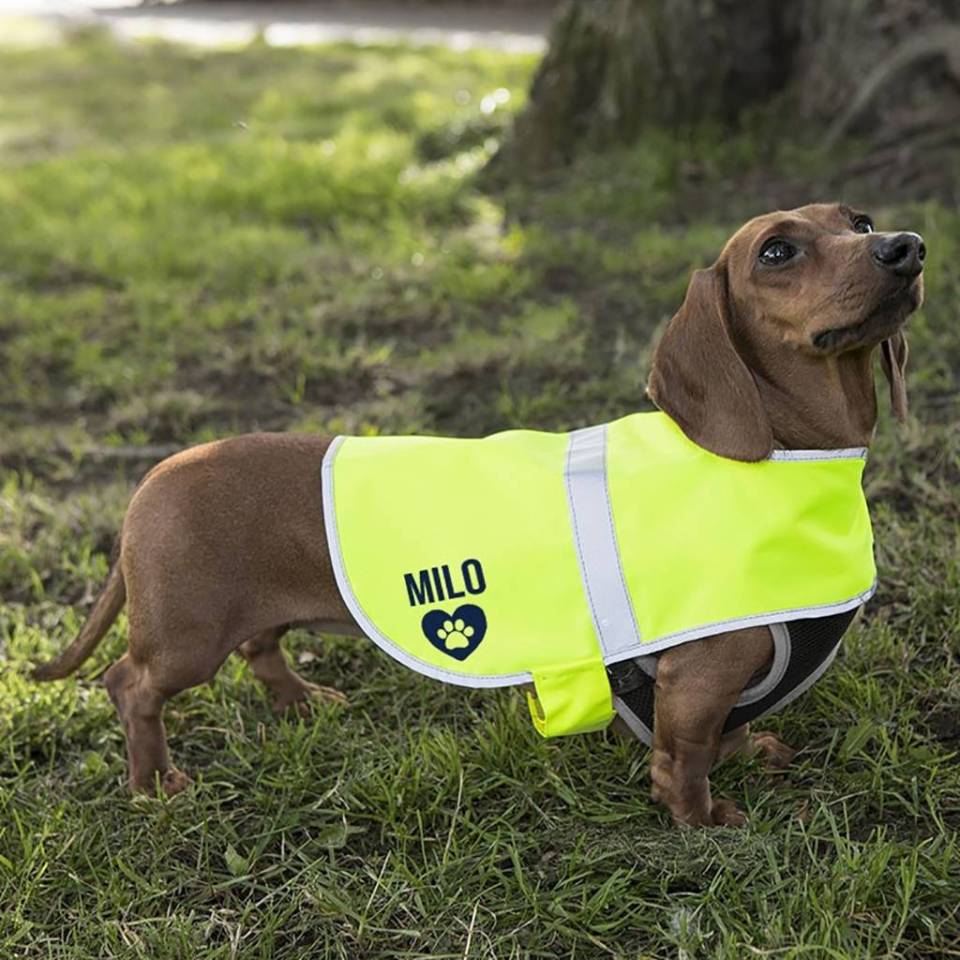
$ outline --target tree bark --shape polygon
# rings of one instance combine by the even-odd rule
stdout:
[[[782,110],[794,128],[822,137],[833,124],[833,138],[877,126],[889,127],[917,113],[949,116],[960,104],[960,0],[678,0],[584,0],[566,3],[556,14],[548,51],[533,80],[528,107],[517,119],[512,137],[504,147],[507,163],[515,169],[533,172],[569,162],[578,150],[634,141],[650,126],[683,129],[707,122],[734,129],[750,109]]]

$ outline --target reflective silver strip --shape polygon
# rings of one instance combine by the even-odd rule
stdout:
[[[790,622],[794,620],[829,616],[848,611],[862,605],[876,592],[877,584],[875,579],[870,587],[850,599],[835,603],[789,609],[713,622],[660,637],[655,640],[638,644],[632,649],[619,651],[605,660],[609,664],[658,652],[689,641],[745,628]]]
[[[532,675],[526,672],[522,673],[497,675],[467,675],[446,670],[419,659],[380,633],[361,605],[351,587],[344,565],[335,510],[334,463],[337,452],[345,438],[337,436],[331,443],[324,457],[321,471],[322,503],[327,542],[335,578],[343,601],[361,630],[387,654],[416,672],[451,684],[475,688],[489,688],[516,685],[532,682]]]
[[[781,682],[789,664],[792,649],[789,630],[784,623],[769,624],[769,629],[773,643],[774,649],[771,666],[766,675],[757,683],[747,688],[743,691],[734,708],[741,707],[754,703],[766,696]]]
[[[867,447],[824,449],[773,450],[767,459],[775,461],[819,461],[849,459],[865,459],[867,455]]]
[[[585,594],[589,604],[595,632],[605,660],[622,659],[619,654],[640,644],[641,638],[621,565],[606,478],[606,425],[601,425],[572,432],[569,439],[565,472],[572,528]]]
[[[841,637],[826,659],[810,674],[799,684],[755,718],[753,722],[778,711],[783,707],[792,702],[810,689],[823,675],[833,663],[841,647],[843,638]]]

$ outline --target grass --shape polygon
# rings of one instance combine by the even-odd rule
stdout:
[[[162,45],[116,46],[92,34],[51,49],[0,50],[0,908],[0,958],[611,957],[941,958],[960,955],[960,720],[958,527],[960,215],[938,204],[882,201],[872,209],[881,225],[919,228],[929,244],[928,308],[911,323],[914,417],[902,432],[884,420],[868,471],[883,586],[827,677],[770,725],[804,750],[790,771],[768,775],[754,762],[734,759],[715,774],[715,790],[742,800],[751,822],[743,831],[677,832],[649,802],[645,751],[600,735],[542,742],[513,694],[458,691],[409,674],[364,642],[294,633],[289,646],[304,675],[348,692],[349,709],[318,708],[311,721],[276,720],[240,662],[229,661],[214,683],[176,699],[167,714],[173,752],[198,785],[171,802],[127,796],[121,727],[95,676],[124,648],[124,618],[79,678],[43,687],[28,681],[26,668],[73,638],[105,574],[110,546],[132,487],[161,449],[255,428],[477,434],[514,426],[570,428],[640,408],[651,338],[680,301],[690,269],[711,260],[727,232],[782,181],[821,199],[823,166],[747,132],[735,138],[648,139],[638,148],[590,158],[537,186],[484,194],[475,179],[525,91],[533,61],[519,56],[370,47],[200,53]],[[869,183],[848,183],[846,199],[869,200]]]

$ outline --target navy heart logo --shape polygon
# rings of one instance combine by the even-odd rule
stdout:
[[[443,610],[432,610],[423,616],[421,624],[424,635],[435,648],[459,661],[463,661],[473,653],[484,637],[487,626],[486,616],[481,608],[473,604],[460,605],[452,615]]]

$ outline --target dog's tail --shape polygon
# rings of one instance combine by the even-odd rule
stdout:
[[[36,666],[32,675],[35,680],[47,681],[65,678],[81,666],[94,651],[123,607],[126,599],[126,589],[118,558],[114,562],[105,585],[95,602],[89,617],[77,638],[52,661]]]

